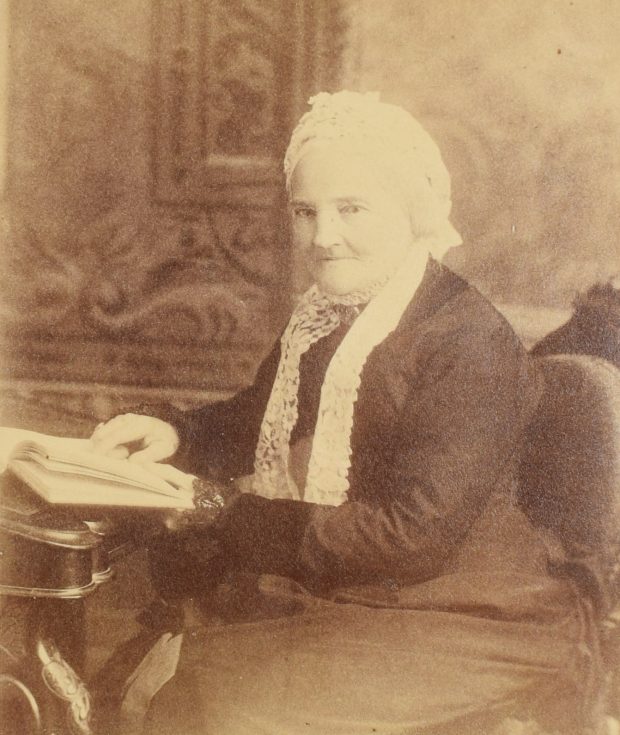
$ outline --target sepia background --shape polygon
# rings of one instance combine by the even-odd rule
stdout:
[[[0,119],[0,194],[2,366],[2,422],[47,431],[86,432],[100,419],[128,404],[165,398],[183,406],[229,393],[251,381],[258,362],[282,327],[304,277],[289,244],[280,161],[292,127],[310,95],[324,89],[380,90],[384,100],[404,105],[426,126],[441,148],[453,179],[453,220],[465,240],[444,261],[480,288],[505,313],[528,345],[567,318],[575,293],[620,272],[620,2],[611,0],[175,0],[0,0],[0,93],[4,102]]]

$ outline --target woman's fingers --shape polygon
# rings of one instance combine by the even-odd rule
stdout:
[[[104,432],[102,431],[91,436],[91,442],[95,450],[102,454],[108,454],[117,447],[135,442],[141,442],[145,435],[144,428],[130,423],[128,424],[116,424]]]
[[[129,456],[130,461],[139,463],[154,462],[159,462],[172,456],[176,452],[176,447],[172,441],[165,439],[155,439],[148,437],[144,437],[145,448],[136,451]]]
[[[91,437],[91,442],[95,451],[109,456],[119,448],[124,446],[127,451],[126,457],[130,452],[126,445],[137,444],[139,453],[154,445],[144,459],[155,461],[170,457],[178,447],[178,436],[175,429],[169,424],[157,418],[133,414],[123,414],[112,419],[104,424],[97,427]]]
[[[123,414],[114,417],[106,422],[99,423],[93,432],[91,439],[102,440],[114,433],[124,426],[126,427],[139,421],[141,417],[134,414]]]
[[[143,465],[145,469],[167,481],[176,487],[186,490],[191,490],[196,476],[185,473],[171,465],[154,462],[144,462]]]
[[[129,449],[125,446],[118,446],[107,452],[107,456],[114,458],[123,459],[127,459],[129,456]]]
[[[107,422],[98,425],[91,436],[91,441],[98,451],[106,453],[116,446],[140,439],[143,432],[142,422],[140,421],[140,417],[129,414],[124,414],[113,418]]]

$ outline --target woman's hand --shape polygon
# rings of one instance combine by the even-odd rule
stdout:
[[[157,476],[179,489],[186,491],[194,491],[199,480],[196,476],[184,472],[171,465],[158,462],[149,461],[145,461],[142,465],[148,472]]]
[[[135,461],[140,463],[157,462],[167,459],[175,453],[179,445],[179,437],[173,426],[158,418],[130,413],[117,416],[96,428],[91,437],[94,450],[107,456],[128,456],[131,461]]]

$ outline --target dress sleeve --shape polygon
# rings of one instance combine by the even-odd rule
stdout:
[[[498,319],[491,327],[468,326],[453,334],[431,354],[420,379],[411,384],[398,424],[376,472],[358,481],[363,486],[351,487],[350,496],[360,498],[335,507],[292,501],[273,501],[242,495],[220,519],[218,534],[234,563],[247,570],[291,575],[308,585],[322,587],[389,579],[409,584],[436,576],[482,510],[519,446],[525,425],[536,404],[539,390],[528,357],[509,326]]]
[[[223,481],[228,481],[252,473],[254,456],[262,419],[269,399],[279,360],[280,346],[279,340],[258,369],[254,383],[228,400],[207,404],[196,409],[183,411],[168,405],[143,405],[130,411],[158,417],[173,425],[180,438],[179,449],[173,460],[175,464],[187,472]]]

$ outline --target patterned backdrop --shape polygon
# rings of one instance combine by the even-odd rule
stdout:
[[[343,83],[358,90],[381,90],[384,99],[406,106],[422,121],[438,142],[452,176],[455,221],[465,244],[448,255],[449,263],[477,285],[497,303],[511,307],[533,307],[532,322],[551,309],[567,310],[577,292],[620,272],[620,3],[610,0],[390,0],[382,4],[370,0],[348,0],[345,16],[349,29]]]
[[[0,206],[11,222],[5,233],[0,311],[4,334],[2,388],[5,422],[63,426],[58,409],[89,422],[128,402],[165,396],[183,404],[227,393],[250,381],[259,360],[281,328],[301,278],[289,247],[283,208],[280,161],[289,131],[311,92],[337,87],[382,91],[383,98],[407,106],[437,139],[453,177],[454,220],[466,243],[448,254],[448,262],[494,300],[529,341],[564,320],[575,293],[620,271],[620,4],[602,0],[576,4],[567,0],[384,0],[13,0],[10,6],[9,139],[6,195]]]
[[[102,3],[97,0],[21,0],[11,5],[11,36],[8,202],[11,226],[4,252],[3,306],[5,395],[53,405],[64,395],[77,411],[101,412],[153,390],[179,400],[231,391],[251,381],[257,362],[283,326],[295,284],[282,196],[281,161],[287,137],[309,94],[336,83],[339,29],[338,3],[275,0],[127,0]]]

